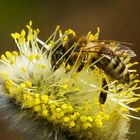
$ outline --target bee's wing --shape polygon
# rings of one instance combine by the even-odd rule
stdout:
[[[131,46],[132,48],[133,44],[125,42],[121,42],[112,40],[98,40],[99,43],[100,41],[100,43],[105,45],[106,48],[110,48],[115,54],[121,57],[125,57],[123,56],[127,57],[125,56],[131,57],[135,57],[136,55],[134,51],[130,48]]]
[[[130,43],[122,42],[110,40],[99,40],[91,42],[84,48],[84,51],[89,52],[93,52],[105,54],[109,54],[107,55],[111,54],[111,52],[112,50],[114,54],[120,57],[127,57],[125,56],[131,57],[135,57],[136,55],[132,49],[129,48],[132,46],[134,46]],[[103,51],[99,50],[101,49],[98,49],[102,47],[103,48],[107,48]]]
[[[132,44],[124,42],[116,42],[116,48],[114,52],[116,55],[121,55],[123,58],[123,56],[134,57],[137,55],[135,53],[130,47],[134,46]]]

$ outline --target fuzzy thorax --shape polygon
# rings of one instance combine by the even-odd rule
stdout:
[[[131,115],[129,111],[133,111],[137,112],[140,108],[133,108],[129,106],[129,104],[138,100],[140,96],[135,94],[135,90],[139,88],[137,86],[138,80],[133,80],[136,76],[136,74],[130,74],[131,82],[128,84],[123,84],[109,77],[107,73],[97,67],[95,63],[93,63],[94,69],[90,69],[90,66],[85,67],[79,72],[76,71],[77,68],[76,61],[73,67],[64,63],[56,70],[54,71],[51,62],[51,55],[54,55],[52,47],[58,45],[58,47],[66,41],[69,34],[75,35],[75,32],[69,29],[63,33],[58,26],[55,31],[45,43],[38,38],[39,29],[33,30],[31,21],[27,26],[28,32],[22,29],[21,33],[14,33],[12,35],[17,45],[19,52],[15,51],[11,52],[7,51],[1,55],[0,74],[1,91],[0,96],[0,110],[4,111],[6,117],[11,119],[13,126],[30,139],[43,140],[74,139],[89,139],[102,140],[106,139],[111,140],[121,140],[125,139],[129,129],[130,118],[134,118],[139,119],[139,118]],[[99,96],[101,91],[104,90],[102,86],[102,80],[104,77],[107,81],[107,85],[109,88],[107,91],[107,101],[102,106],[99,101]],[[97,40],[99,35],[99,28],[98,32],[94,35],[89,32],[87,36],[88,40],[91,41]],[[126,66],[129,67],[134,64],[129,63],[130,59],[126,58]],[[134,69],[129,71],[134,72]]]

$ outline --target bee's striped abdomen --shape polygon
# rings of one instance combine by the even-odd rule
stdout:
[[[130,75],[128,70],[126,66],[122,60],[121,62],[121,59],[119,57],[115,56],[108,55],[104,55],[103,59],[98,63],[98,67],[102,68],[102,69],[108,73],[110,75],[116,79],[123,83],[129,83],[130,81]]]

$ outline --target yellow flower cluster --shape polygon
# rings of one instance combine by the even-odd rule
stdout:
[[[76,108],[69,103],[66,103],[62,101],[60,102],[56,100],[52,100],[50,96],[46,93],[47,94],[40,94],[39,92],[35,92],[31,90],[32,88],[32,83],[29,81],[24,82],[17,85],[18,84],[14,83],[11,79],[9,79],[5,82],[5,86],[8,91],[8,94],[9,98],[15,99],[18,104],[21,104],[21,108],[26,109],[26,108],[31,109],[31,111],[35,113],[39,116],[41,116],[51,122],[55,124],[56,124],[60,123],[61,127],[67,128],[72,132],[78,132],[83,131],[83,134],[80,135],[86,135],[86,134],[88,130],[89,137],[92,137],[92,131],[94,131],[94,129],[101,128],[103,127],[105,122],[109,120],[109,115],[103,112],[101,112],[97,115],[93,116],[89,115],[84,115],[79,112]]]
[[[17,51],[13,51],[12,53],[8,51],[6,51],[4,55],[3,53],[1,56],[1,61],[5,63],[13,65],[15,62],[17,55],[18,57],[18,52]]]
[[[136,101],[140,98],[135,96],[134,90],[138,89],[137,84],[140,80],[135,80],[129,85],[122,84],[110,79],[110,77],[104,73],[104,71],[95,66],[95,70],[87,69],[81,70],[79,73],[74,71],[73,67],[72,67],[64,62],[62,64],[56,71],[53,71],[51,64],[51,56],[54,52],[50,49],[56,45],[58,47],[62,44],[66,43],[69,35],[76,36],[76,33],[70,29],[62,33],[58,26],[55,31],[51,36],[45,43],[38,38],[39,29],[33,30],[31,20],[28,26],[27,24],[28,33],[24,30],[21,31],[21,33],[15,33],[11,34],[15,41],[19,50],[19,52],[14,51],[12,52],[7,51],[1,55],[1,62],[8,67],[7,76],[6,76],[0,71],[1,80],[5,81],[2,84],[6,91],[3,95],[15,101],[16,104],[20,105],[21,110],[30,110],[31,114],[34,114],[38,117],[44,119],[49,122],[55,125],[60,127],[63,131],[67,130],[73,134],[81,138],[89,138],[93,139],[95,135],[98,137],[98,133],[103,136],[106,132],[105,137],[109,137],[113,133],[107,130],[112,128],[121,120],[126,120],[130,117],[137,118],[129,114],[129,110],[137,112],[140,108],[132,108],[127,105],[131,103]],[[109,81],[107,94],[108,94],[106,103],[103,106],[99,101],[99,95],[102,90],[104,90],[101,85],[102,85],[102,80],[104,74],[107,80]],[[98,40],[100,30],[97,27],[97,32],[94,36],[90,31],[87,35],[88,40],[91,41]],[[56,40],[57,33],[59,30],[59,38]],[[131,74],[130,79],[137,77]],[[136,63],[131,64],[127,63],[129,67]],[[72,46],[70,49],[74,48],[76,46]],[[41,48],[39,44],[42,44]],[[59,59],[57,63],[60,61]]]

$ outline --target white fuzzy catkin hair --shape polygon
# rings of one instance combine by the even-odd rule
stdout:
[[[130,114],[130,110],[137,112],[140,108],[134,108],[129,106],[129,104],[138,100],[140,95],[134,93],[139,88],[136,84],[140,81],[135,79],[138,74],[134,74],[135,70],[130,70],[131,66],[138,62],[130,63],[130,58],[122,60],[128,68],[131,74],[130,73],[131,82],[128,84],[123,84],[113,79],[101,69],[96,66],[96,62],[93,62],[94,69],[91,69],[90,66],[85,66],[81,71],[77,72],[77,62],[72,66],[66,65],[65,61],[54,71],[52,67],[51,55],[57,55],[53,52],[55,47],[58,48],[67,41],[68,35],[72,34],[75,37],[75,32],[70,29],[62,33],[58,26],[55,31],[45,43],[38,38],[39,29],[33,30],[31,20],[28,26],[27,24],[28,34],[23,29],[20,34],[18,33],[12,34],[19,50],[19,52],[14,51],[12,52],[6,51],[5,54],[1,55],[0,74],[0,110],[3,114],[5,118],[10,120],[11,126],[12,128],[17,130],[22,135],[24,139],[31,140],[126,140],[129,129],[131,118],[139,119],[139,118]],[[99,101],[100,92],[103,90],[102,83],[104,77],[107,81],[108,88],[107,93],[107,98],[105,104],[101,105]],[[98,32],[94,35],[89,32],[86,39],[90,42],[98,39],[99,33],[99,28]],[[61,60],[57,60],[56,64],[63,60],[63,59],[66,54],[62,54]],[[74,44],[69,50],[74,48],[78,44]],[[59,38],[57,34],[59,31]]]

